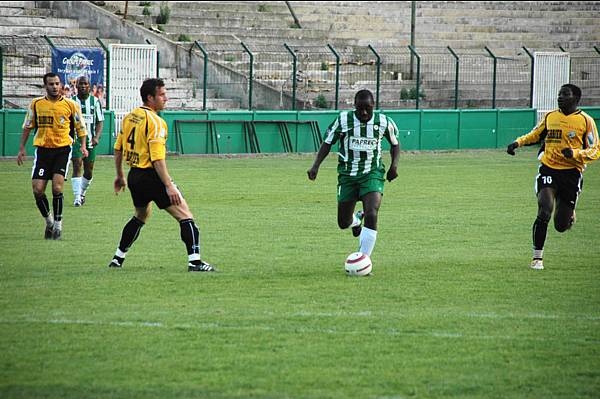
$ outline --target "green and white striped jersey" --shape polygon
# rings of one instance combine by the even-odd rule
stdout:
[[[86,128],[87,134],[87,143],[89,148],[91,148],[91,142],[92,138],[96,135],[95,131],[97,123],[104,120],[104,116],[101,104],[99,100],[94,96],[90,94],[86,100],[82,102],[80,98],[76,96],[70,98],[77,103],[81,109]]]
[[[334,144],[339,141],[338,174],[353,176],[360,176],[378,169],[385,169],[381,157],[381,140],[385,137],[392,146],[398,145],[398,129],[394,121],[380,112],[374,112],[372,118],[365,124],[360,122],[356,117],[354,111],[342,111],[333,123],[328,127],[324,141],[329,144]]]

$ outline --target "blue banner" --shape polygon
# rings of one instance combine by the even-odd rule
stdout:
[[[90,84],[90,93],[100,99],[104,103],[105,88],[104,85],[104,54],[101,49],[93,48],[52,48],[52,71],[60,76],[61,81],[63,84],[63,96],[69,97],[77,94],[76,80],[81,76],[86,76]]]

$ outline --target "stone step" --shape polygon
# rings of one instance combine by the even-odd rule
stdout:
[[[4,26],[15,27],[19,26],[58,27],[65,29],[72,28],[79,28],[78,20],[49,17],[21,16],[0,16],[0,26]]]
[[[213,11],[227,10],[239,13],[246,13],[259,12],[267,14],[272,12],[281,13],[289,12],[286,6],[283,2],[255,2],[251,1],[245,2],[225,2],[221,1],[201,2],[179,1],[169,1],[167,3],[171,11],[176,10],[208,11],[215,10]],[[123,1],[106,1],[104,6],[110,9],[116,9],[123,12],[125,5]],[[155,10],[159,10],[163,2],[150,1],[149,9],[153,12]],[[137,7],[143,8],[138,2]]]
[[[40,8],[32,8],[10,7],[6,6],[6,2],[0,6],[0,16],[18,16],[41,17],[54,17],[57,15],[53,10]]]
[[[166,109],[169,110],[183,109],[184,110],[201,110],[203,107],[203,103],[201,98],[199,99],[182,99],[170,100],[167,102]],[[217,109],[221,110],[230,109],[240,109],[241,105],[239,100],[227,99],[223,99],[207,98],[207,110],[213,110]]]
[[[171,8],[169,20],[181,17],[198,18],[225,19],[224,20],[235,18],[246,18],[250,20],[263,18],[276,19],[281,19],[292,18],[290,13],[286,10],[285,12],[270,12],[266,13],[260,12],[242,12],[226,8],[210,10],[202,10],[196,14],[185,8]],[[151,7],[148,9],[149,15],[144,15],[144,7],[130,5],[128,8],[128,15],[139,17],[147,17],[155,19],[160,13],[160,7]]]
[[[246,36],[276,38],[281,42],[289,38],[304,39],[321,39],[325,40],[329,36],[328,31],[315,29],[309,30],[286,28],[272,28],[232,27],[214,27],[209,29],[209,35],[229,35],[233,34],[239,37]],[[181,33],[191,36],[207,35],[207,28],[193,26],[183,27],[173,27],[167,26],[167,36],[172,37]]]

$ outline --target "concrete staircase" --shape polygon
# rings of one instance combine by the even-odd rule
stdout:
[[[252,48],[269,48],[263,56],[257,50],[254,68],[254,78],[276,90],[290,92],[291,60],[283,47],[283,42],[296,49],[299,56],[298,95],[305,100],[312,100],[322,94],[331,107],[334,101],[335,65],[326,44],[332,44],[342,55],[339,96],[341,108],[352,107],[353,93],[360,88],[375,88],[374,56],[364,49],[371,43],[381,54],[393,48],[402,52],[384,58],[380,98],[382,107],[414,107],[414,100],[401,100],[399,92],[415,87],[409,68],[410,56],[407,47],[410,43],[411,1],[290,1],[302,27],[297,27],[287,6],[282,1],[208,2],[168,2],[170,17],[166,24],[158,25],[156,18],[161,12],[162,1],[144,2],[130,2],[127,11],[128,18],[175,41],[200,41],[208,48],[236,46],[241,54],[240,40]],[[522,49],[523,45],[531,51],[549,49],[558,51],[560,45],[567,50],[593,49],[593,45],[600,45],[600,1],[560,1],[532,2],[506,1],[416,1],[416,48],[421,52],[435,47],[444,52],[447,45],[466,56],[461,59],[463,74],[460,78],[460,106],[487,107],[491,102],[491,58],[482,50],[486,45],[498,56],[509,60],[510,68],[500,72],[497,105],[505,107],[527,107],[529,98],[529,59]],[[424,55],[421,67],[422,90],[426,93],[421,103],[424,107],[441,107],[453,106],[454,87],[453,60],[447,52],[444,56]],[[217,55],[220,64],[244,74],[249,70],[248,60]],[[105,1],[105,8],[119,14],[125,13],[124,2]],[[584,89],[592,94],[600,90],[592,84]],[[469,56],[469,52],[478,53],[477,57]],[[193,88],[194,82],[182,85]],[[320,48],[322,53],[315,53],[314,48]],[[216,49],[210,57],[215,60]]]
[[[51,47],[42,36],[46,35],[58,46],[99,47],[96,39],[100,34],[99,30],[80,28],[77,19],[57,18],[55,10],[43,8],[35,8],[35,1],[0,2],[0,45],[3,49],[4,61],[3,92],[4,108],[26,108],[34,97],[44,95],[42,76],[51,70]],[[203,109],[201,86],[191,78],[178,78],[175,68],[163,68],[160,72],[169,90],[168,109]],[[216,98],[215,89],[207,93],[207,109],[240,109],[239,101]],[[116,39],[104,38],[100,40],[107,44],[120,42]]]
[[[96,47],[100,46],[94,38],[101,36],[97,29],[82,29],[76,20],[57,18],[55,12],[49,9],[36,8],[34,1],[0,2],[0,45],[3,51],[3,107],[8,108],[26,108],[30,103],[32,98],[45,94],[42,80],[42,76],[51,70],[51,47],[42,36],[46,35],[54,41],[57,46],[76,46]],[[106,44],[115,40],[105,39]]]

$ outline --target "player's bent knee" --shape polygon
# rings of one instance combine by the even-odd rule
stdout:
[[[349,228],[352,223],[352,219],[347,220],[341,219],[338,218],[338,225],[340,229],[345,229]]]
[[[546,223],[547,223],[550,221],[551,217],[552,216],[551,211],[545,209],[541,209],[538,211],[537,218]]]
[[[571,228],[573,224],[572,221],[570,221],[566,223],[562,222],[561,223],[555,222],[554,226],[557,232],[561,233],[568,231]]]

